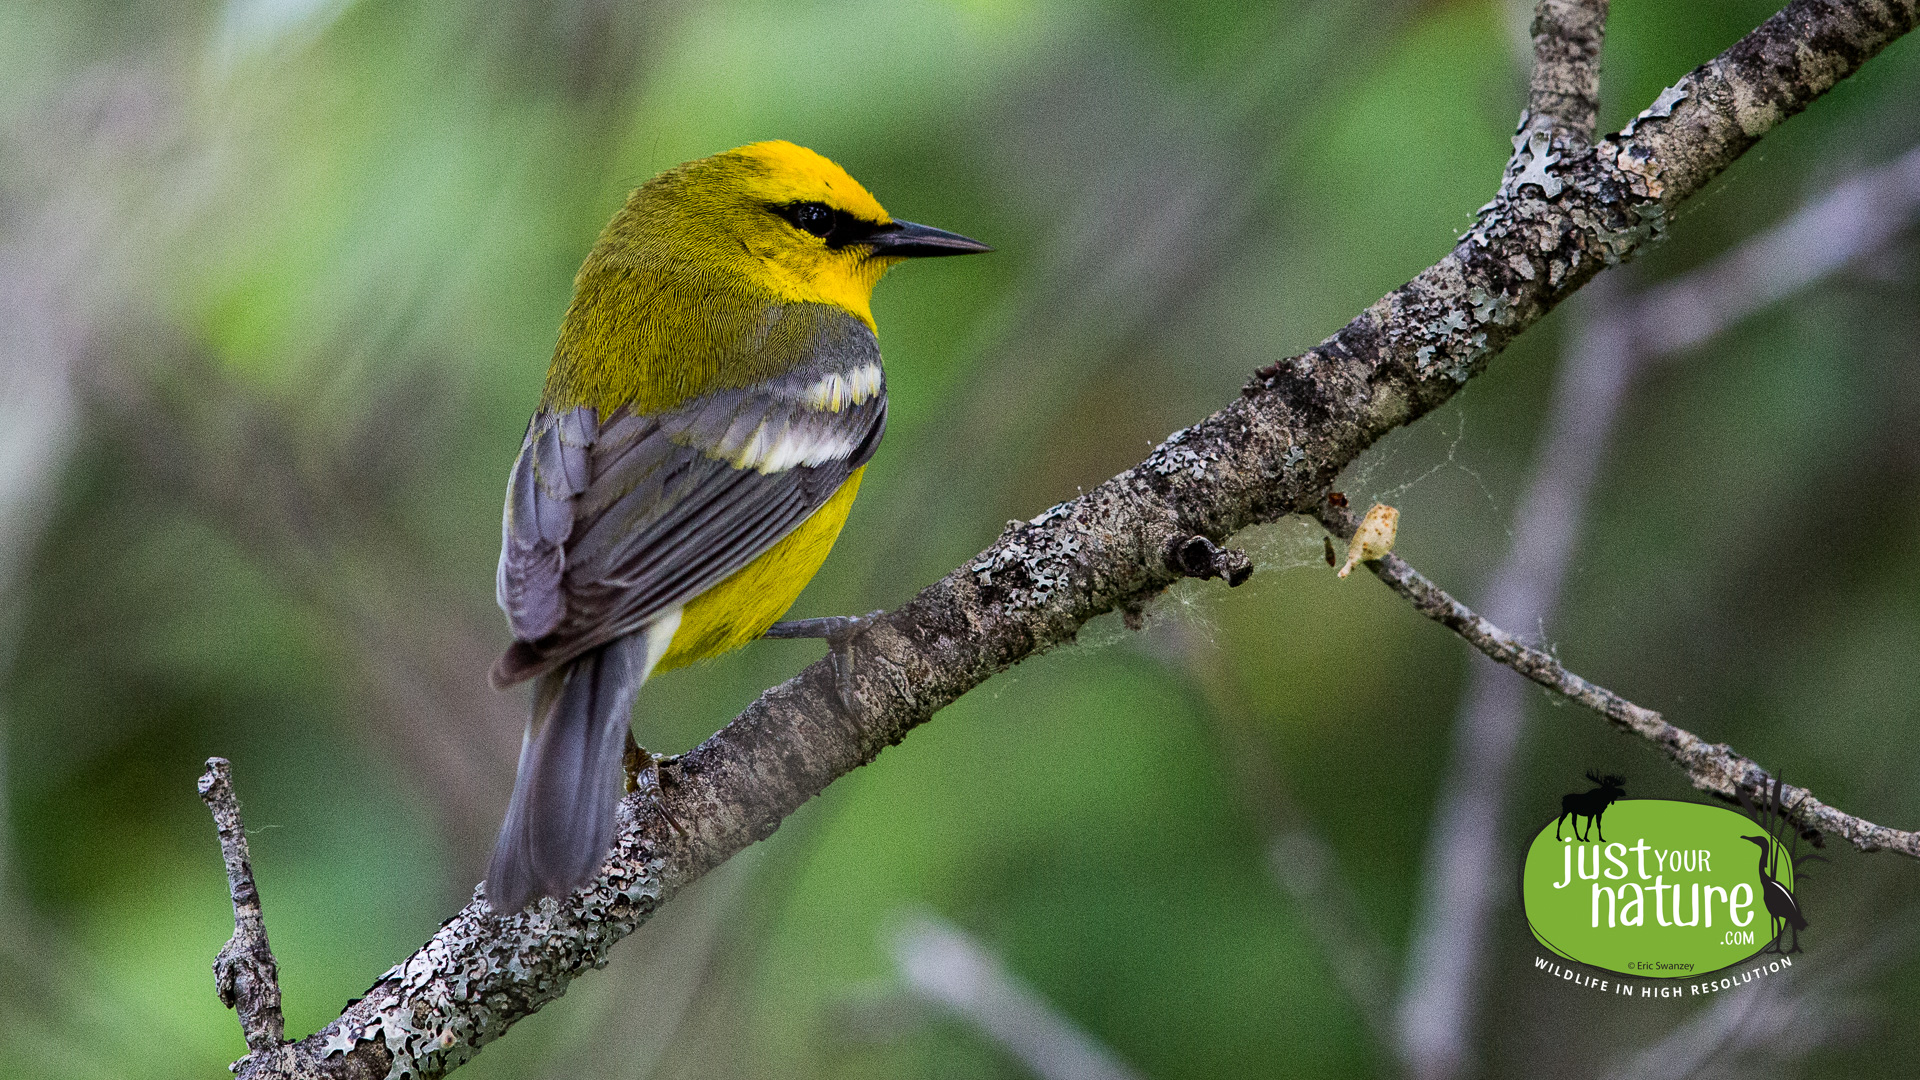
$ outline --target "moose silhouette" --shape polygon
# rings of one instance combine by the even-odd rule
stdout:
[[[1590,837],[1580,832],[1581,818],[1587,819],[1589,834],[1598,833],[1599,842],[1605,842],[1601,824],[1602,816],[1611,804],[1624,796],[1624,779],[1616,775],[1599,775],[1596,771],[1590,770],[1584,775],[1597,787],[1587,792],[1566,794],[1562,800],[1562,813],[1556,821],[1556,840],[1560,839],[1561,824],[1571,817],[1576,838],[1585,843]]]

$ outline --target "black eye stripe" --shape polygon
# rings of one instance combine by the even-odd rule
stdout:
[[[821,203],[808,201],[770,205],[768,209],[796,228],[825,240],[828,247],[836,249],[869,239],[884,226]]]

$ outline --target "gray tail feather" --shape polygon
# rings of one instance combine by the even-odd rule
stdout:
[[[486,895],[493,910],[503,914],[515,913],[540,896],[564,897],[596,875],[611,848],[621,784],[621,763],[635,695],[646,675],[646,635],[633,634],[610,643],[541,678],[521,752],[514,791],[487,873]]]

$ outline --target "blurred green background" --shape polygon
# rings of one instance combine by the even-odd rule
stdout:
[[[895,213],[985,239],[996,255],[903,268],[876,296],[892,399],[890,433],[843,539],[796,616],[893,607],[1023,518],[1138,461],[1154,442],[1232,399],[1250,369],[1310,345],[1446,251],[1493,190],[1524,95],[1524,8],[1498,0],[1151,4],[1096,0],[830,3],[574,0],[233,0],[229,3],[16,0],[0,6],[0,692],[5,782],[0,858],[0,1076],[213,1077],[245,1049],[207,969],[232,927],[214,835],[193,786],[207,755],[233,759],[294,1034],[309,1033],[432,932],[478,879],[510,787],[524,701],[488,690],[483,671],[507,636],[491,601],[501,493],[581,257],[628,189],[664,167],[756,139],[791,138],[841,162]],[[1392,1076],[1400,1065],[1331,947],[1269,853],[1281,832],[1313,836],[1350,901],[1340,914],[1399,970],[1469,653],[1363,574],[1339,583],[1320,561],[1319,533],[1295,521],[1246,536],[1260,571],[1241,589],[1188,581],[1155,604],[1140,635],[1111,618],[968,696],[666,909],[594,974],[466,1067],[463,1077],[1022,1077],[1026,1069],[962,1020],[904,1004],[888,943],[903,918],[936,912],[1145,1077]],[[1920,825],[1913,714],[1920,697],[1920,271],[1913,235],[1654,371],[1628,396],[1557,615],[1535,628],[1577,670],[1881,823]],[[1585,712],[1533,695],[1472,1031],[1477,1070],[1491,1076],[1592,1075],[1625,1066],[1706,1006],[1622,1004],[1537,977],[1515,885],[1522,843],[1590,767],[1626,774],[1633,795],[1689,796],[1677,771]],[[1757,1062],[1771,1075],[1886,1075],[1920,1055],[1913,864],[1833,849],[1801,891],[1814,922],[1789,998],[1704,1063]],[[1442,412],[1384,441],[1341,481],[1356,502],[1389,496],[1403,511],[1400,551],[1472,603],[1505,548],[1574,309],[1532,331]],[[1920,143],[1920,43],[1905,40],[1771,137],[1680,213],[1671,241],[1617,273],[1645,286],[1706,262],[1845,176]],[[1605,57],[1603,126],[1613,127],[1771,13],[1768,0],[1615,0]],[[818,643],[769,642],[648,686],[637,719],[648,747],[682,751],[820,653]]]

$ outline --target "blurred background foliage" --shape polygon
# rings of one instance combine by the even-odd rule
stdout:
[[[894,404],[888,440],[846,534],[797,616],[892,607],[1023,518],[1137,461],[1154,442],[1232,398],[1250,369],[1310,345],[1446,251],[1494,186],[1524,94],[1524,6],[1497,0],[1291,0],[1265,5],[1107,0],[792,3],[685,0],[9,2],[0,13],[0,717],[4,722],[0,1075],[24,1078],[213,1076],[244,1049],[207,971],[231,927],[216,844],[192,784],[211,753],[234,759],[294,1033],[310,1032],[430,933],[477,880],[508,793],[525,703],[487,689],[483,670],[507,636],[491,600],[501,492],[581,257],[626,190],[668,165],[759,138],[791,138],[840,160],[896,213],[990,241],[992,257],[905,268],[877,296]],[[1468,652],[1364,576],[1336,583],[1314,530],[1293,521],[1248,536],[1260,571],[1240,590],[1189,581],[1156,603],[1139,635],[1111,618],[972,694],[677,901],[567,995],[467,1066],[465,1077],[1027,1076],[965,1024],[899,1005],[888,935],[922,910],[961,925],[1060,1010],[1147,1077],[1372,1076],[1396,1067],[1338,970],[1268,853],[1279,824],[1316,835],[1352,898],[1348,916],[1392,958],[1403,952]],[[1920,695],[1920,472],[1913,236],[1659,369],[1629,396],[1557,617],[1536,628],[1575,668],[1878,822],[1920,824],[1912,714]],[[1341,481],[1356,502],[1388,496],[1404,510],[1400,551],[1471,602],[1505,546],[1574,305],[1525,337],[1444,411],[1384,441]],[[1840,851],[1808,878],[1807,992],[1750,1046],[1774,1075],[1880,1075],[1916,1056],[1913,865]],[[1920,46],[1905,40],[1768,140],[1680,214],[1670,241],[1619,274],[1650,284],[1708,260],[1844,176],[1920,142]],[[1626,1063],[1702,1007],[1622,1004],[1544,981],[1521,913],[1502,900],[1473,1030],[1487,1075],[1590,1074]],[[1601,123],[1610,128],[1771,13],[1772,0],[1614,0]],[[1588,767],[1625,773],[1632,795],[1688,797],[1683,779],[1651,751],[1537,695],[1507,829],[1511,859]],[[637,729],[650,748],[685,750],[818,654],[818,644],[772,641],[647,687]]]

